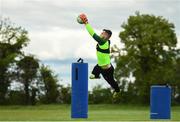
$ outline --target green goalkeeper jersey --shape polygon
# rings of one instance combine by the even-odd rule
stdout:
[[[105,40],[96,34],[90,24],[86,24],[86,28],[90,35],[96,40],[98,44],[97,43],[96,50],[97,50],[96,53],[98,61],[98,65],[100,66],[104,66],[110,64],[110,40]]]

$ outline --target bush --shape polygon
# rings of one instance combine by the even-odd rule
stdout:
[[[25,103],[25,93],[24,95],[23,91],[10,91],[8,100],[8,104],[15,105],[24,105]]]

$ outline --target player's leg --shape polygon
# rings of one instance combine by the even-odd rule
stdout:
[[[90,74],[90,79],[96,79],[100,78],[101,69],[98,65],[98,63],[93,69],[91,76]]]
[[[115,91],[115,92],[119,92],[120,90],[118,84],[114,79],[114,68],[111,64],[111,67],[107,69],[103,69],[102,74],[104,78],[111,86]]]

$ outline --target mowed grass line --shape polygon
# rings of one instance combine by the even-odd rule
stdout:
[[[105,105],[99,104],[101,105],[89,105],[89,115],[88,119],[71,119],[70,115],[71,115],[70,111],[71,109],[70,105],[48,105],[28,106],[0,106],[0,121],[125,121],[150,121],[149,116],[149,107],[145,106],[122,105]],[[180,121],[180,106],[174,106],[176,107],[172,107],[172,121]]]

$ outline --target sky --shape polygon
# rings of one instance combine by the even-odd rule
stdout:
[[[95,31],[99,34],[103,28],[111,29],[113,33],[111,40],[112,45],[116,44],[119,48],[123,47],[118,36],[120,31],[122,31],[121,24],[126,21],[130,15],[134,15],[136,11],[138,11],[143,14],[153,14],[158,16],[162,16],[167,19],[171,22],[175,24],[176,29],[175,30],[178,40],[178,47],[180,47],[180,19],[179,15],[180,11],[180,0],[63,0],[65,1],[59,0],[0,0],[0,17],[6,18],[7,16],[14,23],[19,26],[23,27],[29,32],[30,44],[23,50],[28,54],[33,54],[44,63],[50,66],[55,72],[59,74],[60,79],[63,79],[62,83],[66,85],[71,83],[70,75],[71,73],[71,63],[75,61],[80,57],[84,58],[86,63],[87,61],[90,64],[89,71],[90,72],[96,63],[96,52],[95,48],[96,42],[90,37],[85,29],[84,25],[81,25],[76,22],[76,17],[81,13],[85,13],[87,16],[90,24],[94,27]],[[105,86],[109,86],[102,80],[98,80],[94,81],[90,81],[90,88],[98,84],[102,84]]]

